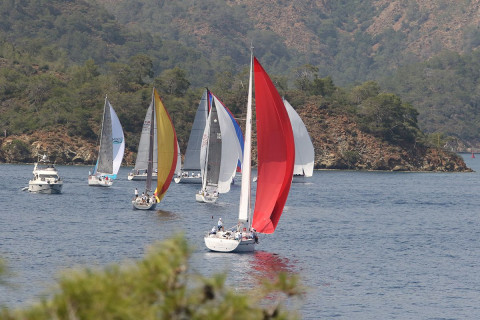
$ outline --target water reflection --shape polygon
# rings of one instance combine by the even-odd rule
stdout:
[[[227,274],[227,285],[235,284],[236,287],[242,289],[251,289],[259,286],[263,281],[268,280],[273,281],[278,275],[281,272],[292,274],[296,272],[296,268],[295,264],[287,258],[275,253],[263,251],[256,251],[253,253],[231,253],[205,252],[203,255],[203,263],[212,267],[210,272],[215,273],[223,272]],[[221,266],[225,269],[220,270],[214,267]]]
[[[272,280],[276,278],[278,274],[282,272],[286,273],[291,274],[295,272],[295,265],[287,258],[283,257],[278,254],[264,251],[256,251],[251,266],[256,275],[259,280],[264,279],[268,279]]]
[[[175,220],[179,218],[177,213],[171,212],[172,211],[160,210],[156,210],[155,212],[158,217],[165,221]]]

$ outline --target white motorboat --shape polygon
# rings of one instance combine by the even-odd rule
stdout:
[[[59,176],[56,168],[54,164],[50,162],[47,156],[43,154],[43,156],[38,162],[34,164],[33,177],[29,182],[28,191],[32,192],[50,194],[60,194],[62,190],[63,180]]]

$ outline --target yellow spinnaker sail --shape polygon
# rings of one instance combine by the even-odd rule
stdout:
[[[153,91],[155,112],[157,127],[157,148],[158,152],[157,163],[157,187],[155,191],[157,202],[161,201],[171,183],[176,166],[178,150],[177,149],[177,139],[175,130],[171,119],[160,98],[156,89],[154,87]]]

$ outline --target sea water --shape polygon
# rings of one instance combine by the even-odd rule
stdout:
[[[119,177],[111,188],[88,187],[87,182],[88,166],[58,166],[59,173],[64,179],[63,193],[59,195],[33,194],[22,190],[32,175],[33,165],[0,165],[0,256],[6,260],[12,272],[8,277],[8,286],[0,286],[0,304],[9,307],[28,306],[49,290],[61,271],[81,267],[101,267],[112,263],[141,258],[149,245],[182,232],[194,248],[190,263],[190,271],[207,276],[217,273],[227,273],[227,285],[240,288],[254,288],[259,285],[259,278],[270,277],[280,271],[298,275],[307,291],[303,299],[291,305],[305,319],[478,319],[480,311],[480,159],[472,159],[464,154],[467,163],[476,173],[415,173],[393,172],[319,171],[305,183],[293,183],[284,212],[274,235],[261,235],[257,251],[251,254],[226,254],[209,252],[203,245],[203,235],[222,217],[226,227],[236,225],[240,187],[234,184],[230,193],[221,195],[216,204],[202,204],[195,202],[196,185],[172,184],[156,212],[132,211],[131,202],[135,188],[142,190],[145,183],[127,180],[128,168],[121,168]]]

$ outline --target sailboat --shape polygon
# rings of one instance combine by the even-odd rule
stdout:
[[[154,111],[153,104],[150,104],[145,117],[138,147],[137,156],[134,168],[128,175],[128,180],[146,180],[147,178],[149,158],[149,153],[150,139],[151,129],[153,129],[153,168],[152,177],[157,177],[157,144],[156,123],[154,115]]]
[[[202,188],[196,195],[196,201],[200,202],[211,203],[215,202],[218,198],[219,193],[225,193],[229,191],[233,179],[236,173],[238,161],[242,156],[242,146],[239,142],[236,129],[234,125],[235,121],[226,107],[222,104],[220,100],[207,89],[208,105],[210,111],[207,120],[202,140],[200,158],[202,182]]]
[[[100,141],[99,153],[96,165],[93,172],[88,177],[88,186],[98,186],[107,187],[111,186],[118,173],[124,155],[125,143],[123,131],[119,119],[106,96],[105,100]]]
[[[169,187],[174,173],[177,166],[178,148],[178,143],[176,133],[171,119],[160,98],[155,87],[152,94],[151,111],[151,118],[155,120],[157,126],[150,126],[150,133],[149,140],[147,173],[145,191],[143,196],[137,197],[132,200],[132,204],[135,209],[146,210],[150,210],[155,209],[156,205],[161,201]],[[157,152],[157,186],[153,195],[151,195],[152,189],[153,162],[154,138],[154,133],[155,129],[157,134],[157,144],[156,148]]]
[[[200,156],[202,140],[208,115],[208,105],[207,90],[205,90],[203,94],[198,107],[196,113],[190,134],[185,155],[183,167],[180,174],[173,179],[177,183],[189,183],[200,184],[202,183],[200,162]]]
[[[284,104],[288,113],[291,123],[294,136],[295,146],[295,162],[293,174],[293,182],[303,182],[306,177],[310,177],[313,175],[314,163],[314,148],[308,132],[303,121],[295,110],[287,100],[283,99]]]
[[[295,159],[295,146],[292,128],[288,114],[281,98],[266,72],[252,53],[251,58],[246,123],[244,156],[243,161],[241,191],[238,221],[237,226],[226,232],[222,227],[212,231],[205,235],[204,239],[206,247],[212,251],[225,252],[253,252],[258,238],[257,233],[274,233],[282,213],[291,186]],[[255,206],[252,214],[250,206],[251,190],[251,156],[252,124],[252,83],[253,79],[252,68],[254,68],[255,80],[256,116],[258,167],[258,175]]]

